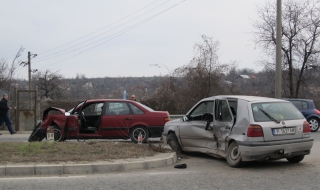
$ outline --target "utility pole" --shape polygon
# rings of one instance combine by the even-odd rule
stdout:
[[[28,73],[29,83],[28,90],[31,90],[31,54],[32,53],[28,52]]]
[[[28,54],[28,62],[21,62],[20,65],[24,64],[23,65],[23,67],[27,65],[28,65],[28,79],[29,81],[28,90],[31,90],[31,72],[34,72],[39,71],[37,69],[33,70],[31,70],[31,55],[33,56],[32,58],[36,57],[38,55],[36,54],[31,54],[29,51]]]
[[[282,43],[281,39],[282,33],[282,23],[281,19],[282,15],[282,2],[281,0],[277,0],[277,18],[276,37],[276,70],[275,88],[275,98],[281,99],[282,90],[281,88],[282,82],[282,66],[281,49]]]

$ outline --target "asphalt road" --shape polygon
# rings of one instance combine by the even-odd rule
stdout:
[[[319,182],[320,178],[320,132],[312,133],[312,137],[315,139],[311,154],[306,156],[304,160],[298,164],[290,164],[285,159],[277,161],[265,162],[254,162],[248,163],[245,167],[236,169],[228,166],[225,160],[221,159],[217,159],[203,154],[184,154],[178,162],[187,164],[187,169],[176,169],[171,166],[149,170],[137,171],[125,173],[118,173],[95,175],[82,175],[35,177],[10,177],[0,178],[0,190],[5,189],[56,189],[114,189],[209,189],[226,189],[230,190],[255,189],[255,190],[270,189],[301,189],[305,190],[310,189],[315,190],[320,188]],[[7,138],[21,138],[17,135],[14,137]],[[3,141],[3,134],[0,138]]]

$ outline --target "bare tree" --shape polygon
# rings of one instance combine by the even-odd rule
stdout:
[[[10,89],[10,87],[14,79],[14,76],[16,72],[16,70],[20,61],[19,58],[24,50],[24,48],[22,47],[20,47],[11,64],[8,64],[7,60],[5,58],[1,58],[0,61],[0,88]]]
[[[156,92],[153,97],[146,101],[147,103],[154,104],[156,110],[167,110],[171,113],[184,113],[190,109],[195,103],[204,98],[223,93],[225,88],[221,86],[225,84],[221,80],[223,77],[223,73],[228,71],[228,69],[233,65],[227,64],[220,64],[218,57],[219,42],[212,39],[214,38],[203,35],[201,43],[196,43],[194,47],[195,51],[195,54],[192,60],[188,64],[174,70],[170,77],[164,78],[161,85],[158,87]]]
[[[311,68],[317,68],[319,64],[320,43],[319,42],[320,28],[320,4],[319,0],[287,0],[283,2],[282,19],[282,48],[283,86],[285,95],[289,97],[298,97],[300,90],[302,84],[306,84],[305,82],[308,76],[305,71]],[[274,63],[276,44],[276,13],[277,9],[275,1],[269,1],[262,7],[258,7],[258,13],[259,19],[253,23],[255,30],[255,42],[262,47],[267,58],[259,61],[269,70],[271,69],[275,70],[275,61]]]
[[[38,86],[40,98],[46,98],[57,99],[61,98],[64,94],[65,88],[64,90],[62,79],[62,75],[61,75],[57,72],[52,72],[48,70],[47,70],[43,72],[38,72],[37,74],[33,75],[33,83]]]

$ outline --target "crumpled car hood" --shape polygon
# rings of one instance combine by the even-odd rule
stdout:
[[[60,108],[52,107],[47,108],[49,109],[44,110],[43,114],[43,118],[41,119],[45,120],[47,117],[49,112],[52,111],[58,111],[62,113],[63,114],[65,114],[65,110]]]

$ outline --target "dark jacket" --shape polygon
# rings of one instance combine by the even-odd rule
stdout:
[[[7,104],[7,100],[3,98],[2,98],[0,102],[0,116],[6,116],[8,113],[9,108]]]

